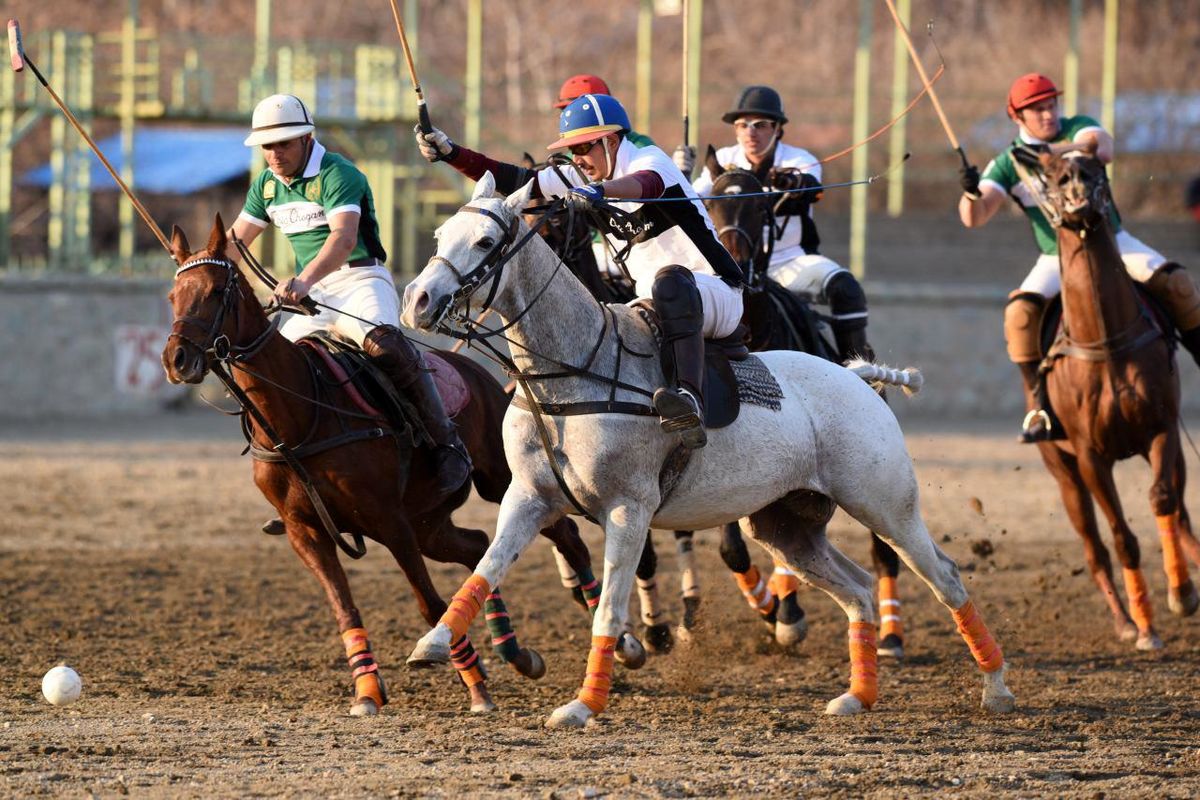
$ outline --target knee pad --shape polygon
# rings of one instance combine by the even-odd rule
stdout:
[[[1158,269],[1145,284],[1147,288],[1156,299],[1165,306],[1173,322],[1181,332],[1190,331],[1200,326],[1200,290],[1191,276],[1183,266],[1174,262],[1168,262]]]
[[[1035,362],[1041,360],[1040,332],[1042,316],[1047,299],[1037,293],[1016,291],[1010,294],[1004,313],[1004,334],[1007,350],[1010,360],[1017,364]]]
[[[841,271],[833,275],[825,286],[824,292],[829,304],[835,326],[845,331],[864,329],[867,325],[867,301],[865,293],[859,281],[849,271]]]
[[[701,297],[692,272],[684,267],[675,265],[662,268],[656,273],[651,292],[655,310],[661,321],[665,340],[670,341],[701,331],[703,324],[703,306]]]

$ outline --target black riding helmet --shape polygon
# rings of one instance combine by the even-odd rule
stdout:
[[[771,87],[760,85],[752,85],[743,88],[739,93],[734,108],[723,115],[722,120],[726,123],[732,124],[738,118],[752,114],[770,118],[783,125],[789,121],[783,111],[782,103],[779,94]]]

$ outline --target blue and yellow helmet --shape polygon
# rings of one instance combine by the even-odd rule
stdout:
[[[547,150],[556,150],[593,141],[613,132],[627,133],[631,128],[629,117],[619,101],[607,94],[584,94],[574,100],[564,108],[560,115],[558,140],[547,146]]]

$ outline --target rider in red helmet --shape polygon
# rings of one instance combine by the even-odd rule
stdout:
[[[1019,179],[1012,150],[1021,146],[1037,148],[1062,141],[1094,145],[1096,157],[1105,164],[1113,160],[1114,138],[1095,119],[1082,115],[1060,117],[1058,100],[1061,93],[1050,78],[1033,72],[1015,80],[1007,97],[1007,112],[1018,127],[1018,136],[980,172],[972,165],[960,170],[963,193],[958,206],[961,222],[968,228],[984,226],[1011,197],[1028,217],[1041,254],[1020,287],[1010,294],[1003,319],[1008,355],[1022,372],[1029,409],[1020,438],[1024,443],[1062,437],[1056,426],[1048,426],[1034,395],[1041,352],[1039,337],[1041,316],[1047,302],[1061,291],[1056,231],[1038,207],[1031,188]],[[1169,312],[1184,346],[1200,364],[1200,290],[1180,263],[1171,262],[1124,230],[1114,205],[1111,221],[1127,272],[1149,290]]]

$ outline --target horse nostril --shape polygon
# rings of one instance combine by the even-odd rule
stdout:
[[[415,306],[415,310],[419,313],[423,313],[429,306],[430,300],[428,293],[422,290],[417,295]]]
[[[177,347],[172,361],[174,367],[177,372],[182,372],[186,363],[186,355],[184,352],[182,347]]]

